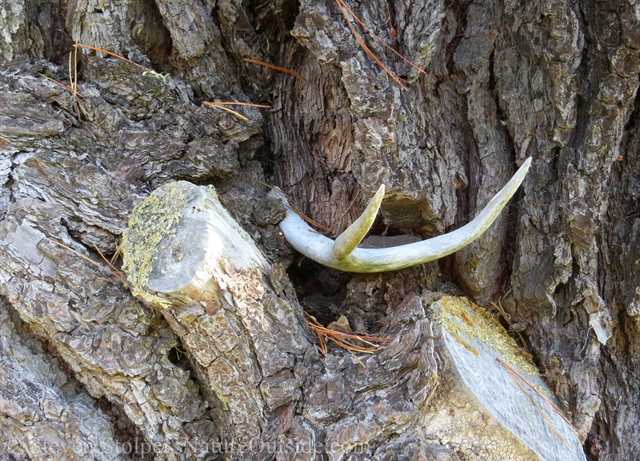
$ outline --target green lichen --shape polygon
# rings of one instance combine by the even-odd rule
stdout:
[[[160,188],[155,191],[146,199],[134,208],[127,229],[124,233],[122,246],[123,262],[123,269],[125,273],[133,295],[158,308],[165,308],[170,304],[169,300],[151,293],[147,286],[148,278],[152,271],[158,250],[167,239],[175,235],[177,226],[181,219],[189,197],[189,191],[193,186],[187,182],[181,181]],[[209,192],[215,196],[215,190],[211,186]]]

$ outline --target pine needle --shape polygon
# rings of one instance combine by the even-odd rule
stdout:
[[[337,220],[328,230],[328,232],[332,232],[333,230],[347,214],[354,205],[359,195],[360,191],[356,192],[356,197],[352,200],[350,204],[345,211]]]
[[[112,257],[108,264],[111,266],[113,266],[118,257],[122,256],[122,252],[121,249],[122,241],[117,247],[115,252]]]
[[[126,278],[125,274],[114,266],[114,263],[120,253],[120,249],[119,245],[116,251],[111,260],[108,260],[103,254],[99,248],[94,244],[95,249],[103,260],[117,276],[117,277],[122,283],[126,283]]]
[[[39,73],[40,76],[45,78],[60,86],[68,91],[73,95],[74,94],[74,90],[73,88],[58,81],[48,76],[41,73]],[[75,94],[77,97],[84,98],[84,97],[81,93],[76,91]]]
[[[261,61],[250,59],[244,59],[245,62],[247,62],[264,66],[274,70],[290,74],[295,76],[303,80],[305,80],[305,78],[300,74],[294,71],[268,63]]]
[[[369,28],[364,24],[346,4],[343,0],[337,0],[351,15],[372,37],[388,49],[406,63],[420,72],[426,75],[427,73],[421,68],[406,58],[386,43]],[[392,33],[396,30],[392,28]]]
[[[239,118],[245,121],[248,121],[248,118],[240,113],[229,108],[224,106],[229,105],[234,105],[255,107],[262,108],[270,108],[270,106],[251,103],[237,102],[227,102],[218,101],[214,102],[205,102],[202,104],[206,105],[227,111],[235,115]]]
[[[329,227],[318,223],[309,217],[305,215],[295,201],[281,190],[277,189],[270,185],[265,183],[261,183],[285,197],[289,204],[292,209],[305,221],[315,227],[321,230],[323,235],[327,235],[331,234],[333,230],[337,225],[347,214],[356,202],[359,195],[359,190],[355,197],[345,211],[337,220],[334,224]]]
[[[100,255],[107,263],[109,267],[105,267],[99,263],[68,246],[49,238],[44,237],[44,239],[69,251],[83,259],[93,265],[115,277],[119,281],[124,284],[126,281],[126,276],[122,272],[111,265],[111,264],[97,248],[96,249]],[[114,280],[110,280],[108,281],[115,282]]]
[[[327,356],[327,349],[326,340],[331,341],[350,352],[359,363],[364,367],[364,363],[353,354],[357,352],[362,353],[372,354],[383,348],[377,343],[388,342],[392,339],[386,338],[355,334],[342,332],[324,327],[312,316],[305,312],[305,314],[308,318],[307,323],[314,331],[318,337],[321,351],[323,355]],[[352,341],[356,341],[365,345],[354,344]]]
[[[100,52],[104,53],[108,55],[124,61],[134,65],[138,67],[143,70],[153,74],[157,74],[154,70],[146,67],[140,64],[134,62],[115,53],[106,50],[101,48],[88,45],[81,45],[76,43],[74,46],[77,48],[81,48]]]
[[[380,61],[380,60],[367,46],[364,42],[360,35],[358,34],[350,20],[347,12],[348,8],[345,3],[341,0],[335,0],[341,12],[345,18],[350,29],[352,33],[362,48],[368,56],[372,59],[395,81],[402,89],[407,90],[408,88],[405,84],[404,80],[397,76]]]
[[[216,101],[212,102],[206,102],[203,104],[216,106],[221,105],[234,105],[245,106],[261,108],[271,108],[271,106],[252,103],[240,102],[236,102],[232,101],[228,102],[219,101]]]
[[[528,398],[543,416],[554,432],[563,442],[567,446],[567,442],[558,432],[547,415],[538,405],[533,399],[531,395],[527,392],[517,378],[521,380],[526,384],[548,404],[577,434],[585,436],[578,429],[574,427],[561,410],[550,400],[537,389],[516,370],[504,360],[499,357],[495,359],[504,366],[519,387]]]
[[[291,208],[305,221],[315,227],[322,230],[322,234],[328,234],[332,230],[328,227],[316,222],[312,219],[304,214],[301,209],[293,199],[278,188],[262,182],[260,183],[265,186],[275,191],[283,196],[288,202]]]
[[[88,117],[89,115],[86,111],[81,104],[78,96],[77,85],[78,80],[77,71],[77,47],[74,47],[73,64],[73,76],[71,70],[71,59],[72,61],[71,53],[69,53],[69,75],[71,92],[72,96],[73,104],[76,110],[76,116],[80,121],[82,114]]]
[[[235,115],[239,118],[245,121],[246,121],[250,120],[245,116],[243,115],[238,112],[226,107],[218,105],[204,103],[207,105],[226,111]]]
[[[500,297],[497,304],[493,302],[491,303],[493,307],[497,310],[509,326],[513,325],[512,324],[510,316],[504,309],[501,303],[503,298],[504,298],[510,294],[511,290],[510,288],[504,295],[505,296]],[[529,353],[527,344],[522,335],[519,331],[513,331],[509,330],[508,333],[513,336],[514,332],[518,336],[519,340],[519,344]]]
[[[106,50],[101,48],[88,45],[80,45],[76,43],[75,48],[81,48],[101,52],[131,64],[143,70],[143,76],[150,75],[162,81],[163,85],[167,84],[167,80],[171,77],[169,74],[163,74],[155,71],[140,64],[134,62],[124,57],[112,52]]]

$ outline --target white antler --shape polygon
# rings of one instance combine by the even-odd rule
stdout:
[[[531,158],[528,158],[511,179],[493,198],[485,208],[468,224],[454,231],[437,237],[414,243],[388,248],[359,248],[358,246],[369,230],[375,218],[384,196],[385,188],[383,184],[369,203],[362,215],[334,241],[320,234],[308,226],[300,216],[292,210],[288,202],[282,193],[274,190],[284,203],[287,209],[286,217],[280,224],[280,228],[288,242],[299,252],[317,262],[333,268],[345,271],[363,273],[381,272],[401,269],[435,260],[456,252],[478,238],[493,222],[525,178],[531,163]]]

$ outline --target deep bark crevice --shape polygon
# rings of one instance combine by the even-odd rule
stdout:
[[[634,107],[624,127],[625,132],[637,129],[639,125],[640,121],[640,92],[636,91],[636,95],[634,101]]]
[[[142,0],[137,5],[140,9],[136,11],[131,25],[132,41],[148,58],[153,68],[160,72],[171,73],[173,69],[170,61],[173,45],[170,33],[163,23],[161,14],[154,0]],[[143,24],[142,28],[139,24]]]
[[[464,35],[467,24],[467,13],[470,3],[466,0],[454,1],[449,6],[450,11],[452,11],[456,22],[456,29],[451,40],[447,45],[445,51],[445,66],[448,76],[452,76],[455,71],[455,66],[454,59],[455,53]]]
[[[118,444],[123,447],[123,452],[130,457],[134,461],[151,461],[155,459],[157,454],[152,445],[148,443],[143,432],[137,427],[120,407],[111,403],[106,397],[100,397],[95,400],[96,407],[103,411],[110,419],[114,428],[114,436]]]
[[[287,271],[290,279],[296,290],[298,299],[307,312],[312,315],[325,326],[336,320],[348,311],[343,306],[346,296],[346,286],[351,278],[349,274],[324,267],[300,254]]]

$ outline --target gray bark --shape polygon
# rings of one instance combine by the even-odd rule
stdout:
[[[3,459],[38,457],[38,444],[20,445],[11,435],[39,423],[39,439],[58,438],[73,447],[78,426],[90,450],[104,452],[127,441],[148,442],[158,459],[200,459],[202,446],[225,442],[222,418],[177,323],[135,299],[125,285],[108,280],[110,275],[47,239],[54,239],[99,262],[94,244],[106,255],[114,254],[133,207],[159,186],[176,179],[215,185],[223,203],[273,264],[291,265],[288,272],[303,307],[326,323],[345,313],[353,328],[375,333],[380,324],[402,322],[395,310],[415,294],[453,290],[447,279],[491,311],[493,302],[505,309],[509,323],[523,338],[573,424],[585,435],[584,450],[594,460],[632,459],[639,452],[640,332],[640,205],[638,87],[640,37],[637,7],[627,2],[375,1],[348,4],[379,37],[426,71],[426,76],[405,64],[355,25],[374,52],[392,70],[410,81],[404,92],[360,49],[336,3],[329,0],[254,2],[223,0],[87,2],[0,0],[0,295],[14,322],[3,320],[3,342],[19,344],[35,386],[16,379],[14,390],[2,389],[11,405],[1,407]],[[481,209],[528,155],[535,160],[518,199],[478,242],[441,262],[385,275],[345,275],[299,260],[276,229],[281,212],[260,182],[278,184],[317,222],[332,225],[347,211],[333,232],[338,233],[357,217],[368,197],[384,182],[388,191],[377,233],[432,236],[463,225]],[[301,399],[281,406],[274,417],[284,434],[328,434],[354,408],[373,415],[373,393],[354,400],[360,381],[340,380],[360,365],[343,362],[337,349],[325,361],[311,346],[292,372],[303,384],[325,375],[326,381],[300,385],[306,410],[315,414],[323,429],[290,423]],[[67,55],[74,40],[115,52],[172,77],[165,81],[124,62],[93,52],[81,52],[79,68],[82,113],[68,91],[37,74],[68,82]],[[445,460],[449,449],[429,446],[384,423],[374,449],[380,459],[394,459],[391,449]],[[389,401],[403,409],[411,392],[393,383],[418,369],[410,347],[396,358],[407,367],[375,378],[373,386],[389,390]],[[249,120],[200,104],[210,99],[271,104],[272,109],[238,108]],[[305,80],[243,61],[249,57],[300,72]],[[281,273],[274,284],[288,285],[287,276]],[[90,408],[88,395],[102,403]],[[99,442],[87,434],[107,434]],[[83,451],[63,456],[87,457]],[[56,376],[45,380],[44,368]]]

